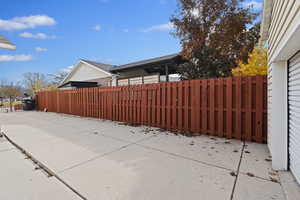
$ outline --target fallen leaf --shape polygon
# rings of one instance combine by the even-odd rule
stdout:
[[[249,177],[253,177],[256,176],[252,173],[248,172],[247,174]]]
[[[236,176],[236,173],[232,171],[233,172],[230,172],[231,177],[232,176]]]
[[[275,178],[271,177],[270,176],[270,180],[273,182],[279,183],[279,180]]]
[[[277,173],[275,172],[270,172],[268,173],[272,176],[277,176]]]

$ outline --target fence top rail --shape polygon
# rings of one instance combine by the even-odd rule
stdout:
[[[57,93],[57,92],[61,93],[74,94],[80,91],[94,91],[96,88],[98,92],[113,92],[131,90],[138,90],[151,89],[156,89],[160,87],[176,86],[183,85],[190,85],[194,83],[209,83],[213,82],[217,84],[226,84],[226,80],[232,80],[232,84],[236,84],[239,80],[242,84],[250,80],[254,82],[258,79],[262,80],[264,84],[265,83],[267,82],[267,77],[263,75],[257,75],[255,76],[246,76],[234,77],[218,78],[200,79],[188,80],[184,80],[177,82],[166,82],[154,83],[137,85],[119,86],[107,86],[103,87],[87,88],[72,89],[60,90],[46,90],[38,91],[37,94],[38,95],[42,93]]]

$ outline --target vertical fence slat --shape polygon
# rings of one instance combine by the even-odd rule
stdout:
[[[246,114],[245,121],[246,119],[245,136],[245,140],[247,141],[251,141],[252,139],[252,77],[247,77],[246,80],[246,92],[245,96],[246,100]]]
[[[242,121],[242,112],[241,108],[242,98],[242,82],[241,77],[238,77],[236,80],[236,114],[236,129],[235,127],[236,137],[234,138],[239,139],[243,138],[242,137],[241,129]]]
[[[189,102],[190,98],[189,89],[189,82],[187,81],[185,81],[185,85],[184,90],[185,90],[184,95],[185,93],[184,100],[185,98],[184,103],[185,104],[184,106],[185,110],[184,108],[184,131],[189,131],[189,125],[190,121],[189,114]]]
[[[181,81],[180,83],[179,81],[178,88],[178,129],[182,131],[183,129],[183,83],[185,83]]]
[[[202,80],[202,101],[201,99],[202,105],[202,133],[207,134],[208,134],[207,125],[207,104],[208,100],[207,96],[208,98],[207,87],[207,80]]]
[[[224,84],[223,79],[219,79],[218,82],[218,104],[219,108],[218,115],[218,136],[223,137],[224,135],[224,122],[223,118],[224,114]]]
[[[232,106],[232,78],[227,78],[229,79],[226,79],[226,111],[226,137],[228,138],[232,138]]]
[[[262,76],[256,76],[256,134],[255,141],[261,143],[263,139],[263,135],[262,133],[263,129],[262,125],[263,115],[263,80]]]
[[[216,80],[212,79],[210,81],[210,106],[209,108],[210,112],[209,119],[210,117],[209,123],[210,123],[209,127],[210,127],[209,131],[210,135],[214,135],[215,133],[215,115],[214,117],[215,113],[215,81]]]
[[[156,125],[157,127],[161,126],[161,84],[159,84],[157,90],[157,112],[156,121]]]
[[[172,102],[173,100],[172,107],[172,129],[174,130],[178,130],[177,117],[177,105],[178,101],[177,96],[177,83],[173,83],[171,84],[172,94]]]
[[[191,103],[192,101],[191,106],[191,131],[195,133],[196,131],[197,133],[197,111],[198,113],[197,106],[197,102],[196,95],[197,91],[196,84],[195,80],[191,82]]]
[[[200,122],[201,118],[200,105],[201,98],[200,89],[200,80],[196,80],[195,85],[195,102],[196,100],[195,105],[196,115],[194,121],[195,119],[196,127],[195,131],[198,135],[199,134],[201,130],[201,126]]]

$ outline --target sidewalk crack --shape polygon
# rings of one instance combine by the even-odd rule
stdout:
[[[235,179],[231,194],[230,199],[231,200],[233,200],[235,190],[238,178],[240,172],[240,168],[244,152],[244,151],[246,144],[244,140],[243,143],[243,144],[241,153],[239,162],[237,170]]]

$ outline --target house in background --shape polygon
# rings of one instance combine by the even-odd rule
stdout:
[[[115,67],[115,66],[90,61],[86,60],[79,60],[79,62],[75,65],[71,71],[64,79],[58,87],[63,89],[78,88],[94,87],[101,86],[108,86],[112,85],[112,80],[114,79],[114,75],[110,72],[111,69]]]
[[[261,39],[266,42],[266,46],[268,46],[268,61],[269,65],[268,74],[268,144],[272,157],[272,165],[274,169],[281,170],[290,170],[299,184],[300,182],[300,0],[264,0],[264,10],[263,21],[261,29]]]
[[[15,50],[16,48],[16,46],[9,41],[4,38],[5,37],[0,36],[0,48],[12,50]]]
[[[80,60],[62,82],[58,88],[64,89],[89,87],[110,86],[114,86],[135,85],[142,84],[155,83],[167,81],[175,81],[179,80],[179,76],[174,76],[176,73],[176,67],[180,64],[184,62],[179,54],[174,54],[165,56],[141,61],[119,66],[114,66],[86,60]]]

